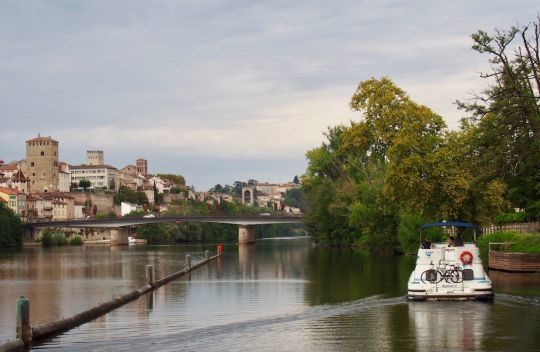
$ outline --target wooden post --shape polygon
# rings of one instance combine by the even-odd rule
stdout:
[[[16,300],[16,337],[20,339],[24,342],[26,346],[29,346],[31,342],[31,331],[29,309],[30,311],[30,304],[28,299],[23,296]]]
[[[208,259],[209,257],[209,250],[205,250],[205,258]]]
[[[154,274],[153,265],[146,265],[146,283],[152,286],[154,286],[155,282],[154,281]]]
[[[190,270],[191,268],[191,257],[188,253],[186,256],[186,265]]]

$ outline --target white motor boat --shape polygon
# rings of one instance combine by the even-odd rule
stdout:
[[[485,271],[479,254],[479,250],[475,243],[463,243],[459,242],[452,246],[447,243],[435,243],[427,245],[425,241],[419,249],[415,268],[409,277],[407,299],[412,300],[493,300],[494,295],[491,281]],[[421,230],[432,227],[463,227],[472,229],[474,241],[476,241],[475,225],[469,223],[459,222],[443,222],[422,225]]]

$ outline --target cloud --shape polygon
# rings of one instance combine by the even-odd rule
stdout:
[[[348,110],[348,102],[360,80],[388,75],[416,100],[444,116],[449,126],[455,128],[461,114],[451,102],[468,97],[467,92],[481,90],[485,83],[476,74],[487,68],[487,58],[471,51],[469,35],[479,29],[505,28],[532,19],[538,11],[536,3],[526,0],[516,2],[492,1],[434,3],[430,1],[406,2],[402,1],[276,2],[239,0],[229,1],[79,1],[5,2],[0,9],[0,132],[0,158],[15,159],[24,157],[24,141],[39,132],[56,137],[65,148],[62,153],[69,162],[83,161],[85,149],[103,148],[113,161],[128,164],[136,154],[163,166],[163,155],[215,162],[217,157],[235,164],[237,173],[254,172],[289,179],[295,167],[264,170],[242,169],[242,161],[263,158],[268,161],[296,160],[302,168],[305,151],[321,143],[325,127],[360,118]],[[193,171],[193,177],[198,180],[203,172]],[[213,184],[220,182],[218,174],[214,174]],[[260,168],[271,164],[255,163]]]

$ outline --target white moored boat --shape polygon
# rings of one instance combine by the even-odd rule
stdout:
[[[408,283],[408,290],[407,299],[412,300],[492,300],[494,295],[491,281],[485,271],[479,254],[479,250],[475,243],[463,243],[458,236],[455,246],[447,243],[423,243],[419,249],[415,268],[411,274]],[[475,225],[469,223],[459,222],[443,222],[422,225],[421,230],[432,227],[459,227],[472,229],[474,241],[476,241]]]

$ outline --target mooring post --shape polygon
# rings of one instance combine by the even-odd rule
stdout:
[[[16,300],[16,337],[20,339],[24,342],[26,346],[29,346],[31,342],[31,331],[29,309],[30,311],[30,304],[28,299],[23,296]]]
[[[191,269],[191,257],[188,253],[186,256],[186,264],[187,268]]]
[[[146,283],[152,286],[156,285],[155,284],[154,279],[154,274],[153,265],[146,265]]]
[[[209,257],[209,250],[205,250],[205,258],[208,259]]]

